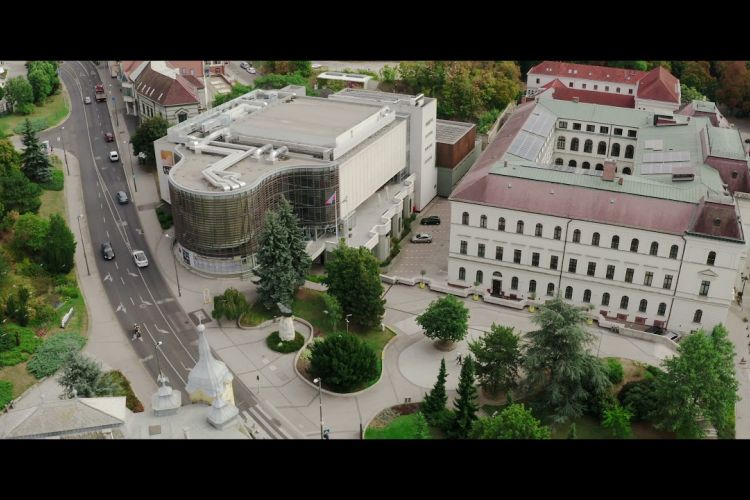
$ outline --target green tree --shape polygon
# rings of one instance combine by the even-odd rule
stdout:
[[[33,105],[34,97],[34,92],[30,83],[22,76],[17,76],[7,80],[5,87],[5,100],[14,111],[14,112],[18,112],[27,105]]]
[[[392,67],[386,64],[381,69],[379,73],[379,80],[383,82],[391,84],[395,82],[398,76],[398,71],[397,67]]]
[[[28,80],[32,88],[34,97],[34,101],[37,105],[41,105],[44,101],[52,92],[52,85],[50,81],[49,76],[43,68],[37,68],[28,72]]]
[[[309,272],[312,263],[310,258],[306,251],[306,240],[298,218],[295,214],[290,203],[283,195],[278,209],[279,221],[287,231],[287,247],[291,257],[291,265],[297,277],[297,287],[304,285],[306,277]]]
[[[59,76],[57,73],[58,65],[56,61],[31,61],[26,64],[29,81],[31,81],[31,75],[33,72],[40,71],[44,73],[49,83],[50,91],[44,96],[53,94],[58,92],[60,88]]]
[[[32,213],[27,213],[19,216],[15,222],[12,245],[17,251],[26,253],[33,256],[39,255],[42,250],[47,243],[47,238],[49,230],[49,221]]]
[[[659,403],[658,396],[655,390],[656,386],[653,378],[648,378],[642,380],[630,382],[624,385],[618,394],[618,398],[621,405],[629,410],[633,415],[633,419],[637,421],[651,421],[659,407]]]
[[[257,274],[260,278],[258,289],[259,298],[266,308],[270,309],[280,302],[291,308],[295,292],[298,287],[298,276],[295,270],[289,245],[288,231],[281,221],[278,212],[270,211],[266,213],[264,224],[259,239],[259,250],[257,254],[257,262],[259,266]]]
[[[551,439],[551,431],[549,427],[543,426],[523,404],[510,404],[499,413],[490,417],[484,417],[476,421],[473,425],[470,438],[477,439]]]
[[[654,415],[657,428],[666,429],[676,432],[679,438],[702,438],[705,434],[705,423],[712,425],[717,429],[725,428],[732,408],[738,400],[737,392],[739,385],[734,374],[734,347],[727,337],[726,330],[722,325],[718,325],[709,336],[701,330],[683,340],[678,347],[678,356],[668,358],[662,363],[666,370],[665,374],[654,379],[658,408]]]
[[[18,167],[7,168],[0,175],[0,203],[5,213],[12,211],[16,211],[21,214],[28,212],[36,213],[39,209],[41,205],[41,197],[42,189],[38,184],[31,182]]]
[[[621,362],[616,358],[607,358],[605,362],[606,363],[605,367],[608,377],[610,381],[613,385],[619,384],[624,378],[624,369]]]
[[[53,274],[66,274],[73,268],[76,243],[75,239],[72,233],[61,216],[57,214],[53,214],[49,220],[49,229],[47,238],[48,244],[42,249],[41,256],[42,260],[46,267],[47,271]]]
[[[229,288],[222,294],[214,297],[214,308],[211,315],[218,320],[224,317],[230,320],[236,320],[250,309],[246,297],[241,292],[234,288]]]
[[[719,75],[716,96],[717,100],[728,107],[731,114],[739,116],[744,116],[750,112],[750,74],[745,61],[721,61],[717,63],[717,68]]]
[[[454,401],[454,413],[455,417],[452,432],[453,437],[464,439],[469,437],[473,425],[477,418],[476,414],[479,408],[477,401],[477,391],[475,385],[475,373],[474,362],[471,356],[466,356],[462,366],[457,391],[457,397]]]
[[[29,321],[29,310],[28,303],[31,296],[29,289],[25,286],[22,285],[17,288],[15,295],[9,295],[5,304],[5,315],[20,326],[26,326]]]
[[[444,357],[441,361],[440,369],[437,380],[433,387],[424,397],[420,407],[422,412],[430,423],[434,425],[439,425],[438,419],[446,412],[447,396],[445,386],[447,375],[445,360]]]
[[[68,356],[63,365],[58,381],[64,389],[64,394],[67,399],[75,396],[88,398],[110,396],[124,395],[121,388],[102,372],[100,364],[78,352],[75,352]]]
[[[468,327],[469,311],[464,304],[452,295],[439,298],[432,302],[424,312],[416,318],[416,322],[425,330],[425,334],[428,338],[436,339],[442,344],[446,345],[463,340],[468,332]]]
[[[604,410],[604,415],[602,421],[602,426],[611,430],[614,437],[620,439],[624,439],[630,437],[632,433],[630,422],[632,414],[629,410],[619,405],[615,405],[610,408]]]
[[[681,83],[680,87],[681,89],[681,103],[684,104],[689,103],[695,100],[702,101],[707,101],[707,97],[694,88]]]
[[[577,439],[577,432],[576,423],[572,422],[567,435],[566,439]]]
[[[593,337],[582,325],[585,318],[584,313],[579,309],[566,303],[559,296],[545,303],[535,314],[532,320],[540,328],[527,334],[528,345],[524,362],[524,369],[527,374],[526,385],[529,390],[542,388],[539,399],[541,405],[552,415],[555,422],[561,423],[581,416],[587,404],[597,399],[611,388],[606,372],[599,360],[587,352],[586,347],[593,342]]]
[[[290,61],[293,72],[297,72],[304,77],[310,77],[312,74],[312,65],[311,61]]]
[[[378,359],[374,351],[358,336],[338,333],[326,336],[322,341],[313,343],[311,349],[310,372],[313,377],[320,377],[325,385],[337,391],[349,392],[357,389],[365,383],[374,380],[378,375]]]
[[[247,86],[239,83],[235,83],[232,87],[230,93],[221,94],[217,94],[214,98],[213,107],[217,106],[241,96],[244,95],[253,90],[252,86]]]
[[[384,291],[380,278],[379,264],[377,258],[367,249],[363,247],[355,248],[348,247],[342,238],[339,246],[332,252],[326,263],[326,269],[327,275],[323,282],[328,286],[328,293],[337,298],[345,314],[352,314],[352,320],[367,328],[373,328],[379,326],[385,312],[383,295]]]
[[[431,439],[431,436],[428,423],[425,417],[421,412],[417,412],[415,417],[416,423],[415,435],[415,439]]]
[[[322,297],[324,304],[327,317],[332,331],[337,332],[337,326],[343,317],[341,306],[336,298],[328,293],[324,293]]]
[[[161,116],[155,116],[142,121],[130,141],[133,145],[134,154],[138,155],[144,153],[148,162],[155,163],[155,156],[153,144],[154,142],[167,134],[167,130],[169,126],[167,119]]]
[[[270,73],[254,79],[254,89],[280,89],[289,85],[294,85],[305,86],[309,94],[311,88],[309,80],[301,74],[297,72],[289,74]]]
[[[52,166],[47,152],[43,151],[30,120],[26,119],[23,126],[22,141],[25,147],[21,157],[21,168],[25,175],[32,181],[38,183],[46,183],[50,181],[52,177]]]
[[[501,391],[513,390],[517,387],[518,376],[522,355],[520,345],[520,338],[514,331],[513,327],[500,326],[493,323],[490,332],[484,335],[478,340],[469,342],[469,348],[476,361],[477,378],[481,386],[492,395],[496,395]]]

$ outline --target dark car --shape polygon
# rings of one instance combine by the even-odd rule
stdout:
[[[102,255],[105,260],[111,260],[115,258],[115,255],[110,243],[109,242],[105,242],[101,244],[101,249]]]
[[[114,141],[114,137],[113,133],[109,132],[107,132],[104,134],[105,142],[112,142]]]
[[[432,215],[434,216],[429,216],[422,219],[421,218],[420,224],[423,225],[440,225],[441,222],[439,217]]]
[[[127,194],[123,191],[116,192],[116,196],[118,203],[123,204],[127,204],[129,201]]]

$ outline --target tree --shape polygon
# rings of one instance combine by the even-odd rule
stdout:
[[[441,361],[440,368],[437,380],[433,388],[425,396],[420,407],[421,411],[432,425],[440,425],[439,418],[446,412],[447,396],[445,386],[447,375],[445,360],[444,357]]]
[[[311,61],[290,61],[293,72],[297,72],[304,77],[310,77],[312,74],[312,65]]]
[[[567,435],[566,439],[577,439],[577,432],[576,423],[572,422]]]
[[[306,251],[306,243],[304,233],[299,223],[299,219],[295,214],[290,203],[283,195],[278,209],[279,221],[287,231],[287,247],[291,257],[291,264],[297,278],[297,287],[304,285],[306,277],[309,272],[312,262]]]
[[[602,420],[602,426],[611,430],[615,438],[622,439],[630,437],[632,433],[630,422],[632,414],[629,410],[619,405],[614,405],[611,408],[604,410],[604,416]]]
[[[151,163],[155,163],[155,156],[153,144],[154,142],[167,134],[167,130],[169,126],[167,119],[161,116],[155,116],[141,122],[130,141],[133,145],[134,154],[138,155],[142,153],[145,154],[147,161]]]
[[[383,82],[391,84],[395,82],[397,78],[398,74],[398,70],[396,67],[392,67],[386,64],[381,69],[379,73],[379,79]]]
[[[8,79],[5,86],[5,99],[11,108],[16,112],[20,111],[22,107],[29,105],[33,106],[34,94],[31,84],[23,76],[19,76]]]
[[[682,61],[680,68],[680,75],[678,76],[681,84],[693,89],[699,93],[708,96],[712,99],[714,98],[718,83],[716,79],[711,73],[711,66],[709,61]]]
[[[29,321],[29,311],[28,304],[31,294],[29,289],[22,285],[17,288],[16,295],[11,295],[6,299],[5,310],[5,315],[16,323],[21,326],[26,326]]]
[[[0,202],[5,213],[12,211],[16,211],[21,214],[28,212],[36,213],[39,209],[41,205],[41,198],[42,188],[37,184],[32,182],[16,167],[6,169],[0,175]]]
[[[618,397],[620,404],[631,412],[634,420],[639,421],[651,421],[659,407],[658,395],[655,390],[656,386],[653,378],[630,382],[624,385],[620,391]]]
[[[326,269],[327,275],[324,282],[328,287],[328,293],[334,296],[339,301],[345,315],[351,314],[353,321],[367,328],[373,328],[379,326],[385,312],[383,295],[384,291],[380,278],[379,264],[377,258],[367,249],[363,247],[355,248],[348,247],[342,238],[339,246],[332,252],[326,263]]]
[[[57,73],[58,65],[56,61],[31,61],[26,64],[29,81],[31,81],[31,75],[33,72],[40,71],[46,76],[50,89],[45,96],[59,92],[60,86],[59,76]]]
[[[232,87],[230,93],[221,94],[217,94],[214,98],[213,107],[217,106],[241,96],[253,90],[252,86],[247,86],[239,83],[235,83]]]
[[[15,222],[13,238],[12,243],[16,250],[34,256],[39,255],[43,248],[47,243],[47,238],[49,230],[49,221],[32,213],[21,214]]]
[[[333,332],[337,331],[337,325],[341,320],[343,318],[341,306],[336,298],[328,293],[323,293],[322,298],[325,306],[325,310],[329,323]]]
[[[257,262],[259,266],[257,274],[260,278],[258,289],[259,298],[266,307],[270,309],[280,302],[291,308],[295,292],[298,287],[298,276],[294,267],[289,246],[289,236],[286,228],[282,223],[277,212],[269,211],[266,215],[259,239],[259,250],[257,254]]]
[[[448,295],[432,302],[424,312],[416,318],[416,322],[425,330],[425,335],[429,338],[438,340],[441,344],[446,345],[463,340],[468,331],[468,325],[469,311],[463,303],[458,300],[452,295]]]
[[[454,413],[455,417],[452,432],[453,437],[464,439],[469,437],[473,425],[477,418],[476,414],[479,408],[477,402],[477,393],[475,385],[475,373],[474,362],[471,356],[467,356],[463,362],[457,390],[457,397],[454,401]]]
[[[24,123],[22,143],[26,146],[21,156],[21,168],[25,175],[32,181],[38,183],[46,183],[50,181],[52,177],[52,166],[48,154],[42,150],[41,145],[34,130],[30,120],[26,119]]]
[[[616,358],[607,358],[605,362],[605,368],[608,377],[610,381],[613,385],[619,384],[624,378],[624,369],[621,362]]]
[[[508,391],[516,388],[521,360],[520,338],[514,331],[513,327],[500,326],[493,323],[490,332],[475,341],[469,342],[469,348],[476,361],[477,377],[481,386],[491,394],[496,395],[501,391]]]
[[[551,431],[549,427],[543,426],[523,404],[510,404],[499,413],[490,417],[484,417],[476,421],[472,428],[471,435],[472,439],[551,439]]]
[[[716,95],[717,100],[725,105],[729,108],[730,112],[739,116],[747,114],[750,110],[750,75],[745,61],[721,61],[717,63],[717,68],[719,73],[718,84]]]
[[[49,229],[47,238],[48,244],[42,249],[41,256],[42,260],[46,267],[47,271],[53,274],[66,274],[73,268],[76,243],[75,239],[72,233],[61,216],[57,214],[53,214],[50,218],[49,223]]]
[[[28,79],[33,91],[34,101],[37,105],[41,105],[44,101],[52,92],[52,87],[49,76],[43,68],[37,68],[28,72]]]
[[[122,389],[102,372],[100,364],[78,352],[75,352],[66,358],[60,375],[57,380],[64,389],[64,394],[66,398],[79,397],[86,397],[86,398],[121,395]]]
[[[545,303],[535,314],[532,320],[540,328],[527,334],[528,345],[523,365],[527,374],[526,385],[529,390],[542,388],[539,400],[541,405],[551,413],[555,422],[561,423],[581,416],[587,404],[597,400],[604,393],[609,391],[611,384],[600,361],[586,351],[586,346],[593,342],[593,336],[582,326],[585,316],[581,310],[566,303],[559,296]]]
[[[327,386],[337,391],[348,392],[358,389],[365,383],[371,381],[379,375],[377,355],[362,339],[354,335],[338,333],[326,336],[322,341],[313,343],[311,347],[310,370],[311,377],[320,377]]]
[[[249,306],[246,297],[235,288],[229,288],[222,294],[214,297],[214,308],[211,315],[219,321],[223,316],[230,320],[236,320],[249,310]]]
[[[680,87],[681,89],[681,103],[684,104],[689,103],[695,100],[702,101],[707,101],[707,97],[694,88],[681,83]]]
[[[428,423],[424,416],[421,412],[417,412],[415,415],[416,424],[415,435],[414,437],[417,439],[431,439],[431,436]]]
[[[665,374],[654,379],[656,397],[658,402],[658,407],[654,415],[656,427],[676,432],[679,438],[702,438],[705,434],[705,424],[713,425],[717,430],[726,428],[732,408],[738,400],[737,391],[739,386],[734,373],[734,347],[727,337],[726,329],[722,325],[718,325],[709,336],[701,330],[683,340],[678,347],[678,355],[667,359],[662,364],[666,370]]]

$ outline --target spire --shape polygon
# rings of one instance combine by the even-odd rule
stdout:
[[[176,414],[181,406],[181,399],[182,393],[179,391],[174,391],[168,384],[168,378],[162,374],[159,374],[157,381],[161,384],[156,393],[152,394],[152,407],[155,416],[159,416]]]
[[[215,359],[212,354],[205,333],[205,326],[201,324],[196,328],[198,336],[199,359],[188,375],[188,382],[185,388],[194,403],[202,401],[210,405],[218,395],[223,394],[229,401],[233,402],[233,395],[231,391],[233,376],[224,363]]]

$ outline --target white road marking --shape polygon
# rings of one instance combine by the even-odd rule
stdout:
[[[115,265],[118,270],[119,270],[119,267],[116,261],[115,264]]]
[[[112,277],[110,273],[108,273],[103,279],[103,281],[105,281],[109,280],[111,282],[113,281]]]
[[[108,231],[105,231],[106,234],[108,239],[110,239],[110,236]]]
[[[130,276],[135,277],[139,277],[139,274],[133,273],[128,269],[130,268],[127,268],[127,272]]]
[[[135,303],[132,297],[129,297],[130,301],[131,301],[132,305],[135,305]]]
[[[116,311],[117,312],[123,311],[121,312],[127,313],[127,311],[125,307],[123,306],[122,301],[117,308]]]
[[[160,333],[165,334],[170,333],[166,330],[160,329],[155,323],[154,325],[155,329]]]
[[[124,286],[125,284],[125,283],[124,279],[120,276],[121,281]]]

